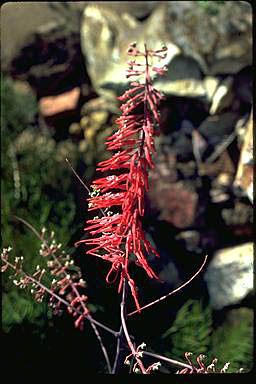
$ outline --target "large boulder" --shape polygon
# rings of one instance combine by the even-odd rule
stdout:
[[[136,41],[140,48],[145,42],[151,49],[156,49],[164,43],[168,48],[168,54],[164,62],[168,67],[167,78],[155,79],[158,87],[167,94],[185,96],[207,97],[207,89],[202,80],[204,76],[209,75],[214,76],[218,74],[234,74],[252,63],[252,10],[248,3],[241,1],[232,1],[216,6],[216,13],[209,12],[196,1],[172,1],[170,2],[161,2],[153,10],[149,16],[141,21],[134,17],[128,9],[117,9],[103,5],[98,1],[85,7],[81,28],[81,45],[86,61],[87,68],[94,87],[98,94],[112,96],[128,84],[124,76],[124,70],[127,59],[126,50],[129,42]]]
[[[210,300],[213,308],[220,310],[226,306],[240,303],[253,289],[253,243],[246,243],[241,245],[236,246],[220,250],[214,256],[208,267],[204,277],[207,284],[210,296]]]
[[[21,3],[6,3],[2,8],[1,20],[2,44],[2,70],[16,79],[27,81],[35,91],[39,98],[43,96],[61,93],[68,91],[81,83],[86,77],[86,72],[82,55],[80,49],[80,31],[79,16],[81,12],[78,7],[69,2],[63,3],[46,2],[44,3],[23,2]]]

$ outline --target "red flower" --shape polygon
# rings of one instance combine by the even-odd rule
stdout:
[[[130,276],[128,269],[129,258],[133,254],[137,265],[143,268],[149,277],[159,279],[148,264],[146,256],[152,255],[159,256],[146,238],[142,228],[141,219],[144,214],[144,194],[148,189],[148,169],[154,167],[152,155],[156,153],[154,146],[154,137],[157,133],[157,127],[160,123],[158,108],[163,95],[154,89],[150,76],[151,71],[163,75],[167,68],[153,67],[149,63],[149,57],[156,57],[160,59],[165,57],[162,53],[166,51],[166,47],[156,51],[148,50],[145,44],[144,52],[140,51],[134,43],[129,45],[127,53],[131,56],[141,56],[145,58],[145,64],[136,64],[135,60],[128,62],[129,68],[127,72],[127,77],[144,75],[144,83],[136,81],[129,84],[131,88],[122,94],[118,99],[124,102],[120,108],[122,112],[116,122],[120,128],[106,140],[107,149],[119,151],[109,159],[98,164],[97,170],[102,172],[109,171],[117,171],[122,174],[113,174],[94,181],[92,185],[94,191],[89,199],[89,210],[101,209],[104,214],[101,218],[97,217],[87,221],[88,226],[84,229],[90,232],[92,238],[80,241],[94,247],[86,252],[107,261],[112,264],[106,279],[107,283],[112,283],[120,276],[118,292],[120,292],[125,280],[127,280],[138,310],[140,309],[134,280]],[[108,211],[111,207],[121,212],[115,213]]]

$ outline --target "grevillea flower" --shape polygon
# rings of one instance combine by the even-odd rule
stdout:
[[[158,109],[160,101],[165,97],[153,87],[151,77],[154,72],[158,75],[163,75],[166,71],[166,67],[157,67],[150,63],[154,57],[160,60],[166,56],[167,47],[155,51],[147,49],[145,44],[143,52],[137,48],[136,43],[131,43],[128,48],[127,52],[129,56],[144,58],[144,62],[136,64],[135,60],[127,62],[129,66],[126,77],[138,77],[137,81],[132,81],[129,89],[118,99],[124,102],[119,109],[123,112],[116,121],[119,129],[106,140],[107,150],[116,151],[111,158],[98,164],[97,170],[101,172],[116,171],[112,174],[95,180],[92,185],[94,191],[88,201],[89,210],[100,209],[104,216],[87,221],[88,226],[84,230],[90,231],[92,238],[79,241],[94,247],[86,252],[107,261],[112,264],[106,279],[108,283],[114,282],[119,277],[118,293],[120,292],[125,280],[127,280],[138,310],[140,309],[134,280],[132,279],[128,270],[128,263],[131,256],[135,257],[136,264],[144,269],[150,278],[159,279],[147,262],[147,257],[151,255],[160,256],[146,239],[142,226],[141,219],[144,214],[144,194],[148,189],[148,171],[154,167],[152,155],[156,153],[154,146],[154,137],[158,132],[158,127],[160,122]],[[109,210],[112,206],[116,213]]]

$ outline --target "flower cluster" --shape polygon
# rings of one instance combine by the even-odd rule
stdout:
[[[148,368],[145,368],[145,372],[146,374],[150,374],[153,370],[154,371],[158,370],[161,365],[161,364],[159,361],[148,366]],[[143,357],[143,350],[146,346],[146,345],[143,341],[143,343],[139,345],[136,349],[135,353],[137,358],[139,358],[139,359]],[[141,370],[138,365],[138,361],[137,361],[133,364],[132,371],[132,372],[137,373],[141,373]],[[130,360],[135,355],[132,353],[125,357],[124,364],[127,365],[131,365],[131,361]]]
[[[38,234],[41,240],[41,247],[39,253],[42,257],[47,257],[47,266],[52,277],[51,286],[47,288],[47,284],[42,280],[47,270],[37,265],[34,273],[29,274],[24,271],[23,262],[23,257],[16,257],[13,262],[9,261],[9,257],[12,247],[4,248],[1,255],[2,265],[1,271],[5,272],[8,268],[13,270],[14,274],[10,277],[15,285],[22,289],[29,287],[32,295],[37,302],[42,302],[47,294],[49,298],[48,303],[53,310],[53,314],[58,315],[62,314],[62,308],[66,306],[68,313],[72,314],[75,318],[75,327],[82,330],[84,319],[89,313],[86,303],[88,297],[79,292],[85,288],[85,282],[81,277],[81,272],[79,267],[75,266],[69,255],[64,251],[60,251],[62,245],[55,242],[54,235],[52,231],[48,239],[45,238],[46,231],[43,227],[41,234]]]
[[[95,180],[92,185],[93,189],[99,192],[88,199],[89,210],[100,209],[103,215],[87,221],[88,225],[85,229],[94,237],[79,241],[94,247],[86,252],[111,263],[111,267],[106,279],[107,283],[114,282],[120,274],[118,292],[120,292],[125,280],[127,280],[138,310],[140,309],[135,284],[128,270],[128,263],[131,255],[135,256],[136,264],[144,269],[150,278],[158,278],[148,263],[145,255],[159,255],[146,238],[142,228],[141,219],[144,214],[144,193],[149,189],[148,178],[148,171],[154,167],[152,156],[156,153],[154,146],[154,135],[159,134],[158,129],[160,121],[159,114],[159,105],[164,96],[153,87],[151,77],[152,72],[162,75],[166,72],[166,68],[153,66],[149,61],[153,59],[161,60],[166,57],[166,47],[153,51],[144,46],[144,52],[138,49],[135,42],[129,45],[127,52],[129,56],[144,58],[144,63],[136,64],[135,59],[128,62],[127,78],[137,76],[139,80],[130,82],[130,88],[118,99],[124,102],[119,109],[123,112],[116,121],[119,129],[106,140],[107,150],[118,151],[109,159],[98,164],[97,171],[104,172],[114,171],[113,174]],[[109,208],[115,209],[115,213],[111,212]]]
[[[196,359],[198,366],[195,366],[191,359],[192,353],[190,352],[185,352],[185,357],[189,364],[191,368],[185,368],[176,372],[176,374],[195,374],[193,373],[199,374],[220,373],[226,373],[229,367],[230,363],[228,362],[220,369],[218,369],[216,365],[217,365],[218,358],[213,359],[212,363],[207,366],[204,363],[205,358],[206,360],[206,356],[202,354],[199,355]],[[238,373],[242,373],[243,368],[241,368]]]
[[[84,294],[80,294],[80,291],[86,287],[85,282],[82,277],[79,267],[75,266],[69,255],[65,251],[57,252],[61,247],[61,243],[57,244],[54,238],[54,232],[51,232],[50,237],[51,243],[45,239],[45,228],[43,228],[41,235],[43,241],[41,246],[40,253],[43,257],[48,257],[47,264],[48,268],[53,279],[51,283],[51,291],[55,295],[51,295],[49,301],[49,306],[52,308],[55,315],[61,315],[62,313],[63,301],[59,299],[63,296],[68,304],[67,309],[68,313],[72,314],[76,319],[74,324],[76,328],[83,329],[84,319],[88,314],[89,312],[85,304],[88,298]]]
[[[46,270],[37,265],[34,273],[30,275],[26,274],[23,269],[23,264],[24,260],[23,256],[19,257],[15,257],[15,258],[12,264],[9,260],[9,255],[13,248],[9,247],[8,248],[4,248],[1,254],[1,259],[3,264],[1,268],[1,272],[5,272],[9,268],[14,269],[14,274],[9,277],[12,279],[14,285],[15,285],[21,289],[24,289],[31,286],[30,291],[34,298],[36,302],[41,303],[45,296],[46,291],[42,282],[43,277],[45,274]]]

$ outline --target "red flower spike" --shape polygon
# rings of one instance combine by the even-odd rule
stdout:
[[[120,294],[124,282],[127,281],[137,309],[140,311],[140,308],[136,286],[128,271],[130,254],[135,258],[135,264],[144,269],[150,278],[159,279],[147,262],[147,256],[151,255],[159,257],[157,252],[146,239],[142,227],[141,219],[144,214],[144,196],[149,187],[148,178],[149,168],[154,169],[154,164],[152,156],[156,154],[153,137],[159,134],[159,105],[164,96],[154,88],[151,79],[151,73],[156,72],[160,75],[165,74],[166,67],[152,67],[148,62],[148,58],[156,57],[160,59],[166,57],[162,53],[166,51],[166,47],[155,51],[147,49],[146,44],[143,52],[138,49],[135,42],[128,46],[128,55],[134,57],[141,56],[145,58],[145,63],[136,64],[135,59],[128,62],[129,67],[126,77],[144,75],[144,82],[134,81],[130,83],[130,89],[117,99],[124,102],[120,108],[122,114],[114,121],[120,127],[117,131],[109,136],[106,142],[108,150],[120,150],[109,159],[98,163],[97,172],[121,170],[121,174],[112,174],[95,180],[92,185],[97,192],[96,196],[88,197],[89,210],[105,209],[105,216],[87,221],[88,226],[84,229],[90,232],[92,238],[79,241],[93,247],[86,252],[112,264],[106,277],[106,282],[111,285],[119,278],[118,290]],[[83,315],[77,319],[77,328],[83,325]],[[118,213],[108,211],[113,205]],[[136,114],[140,110],[145,112]]]

